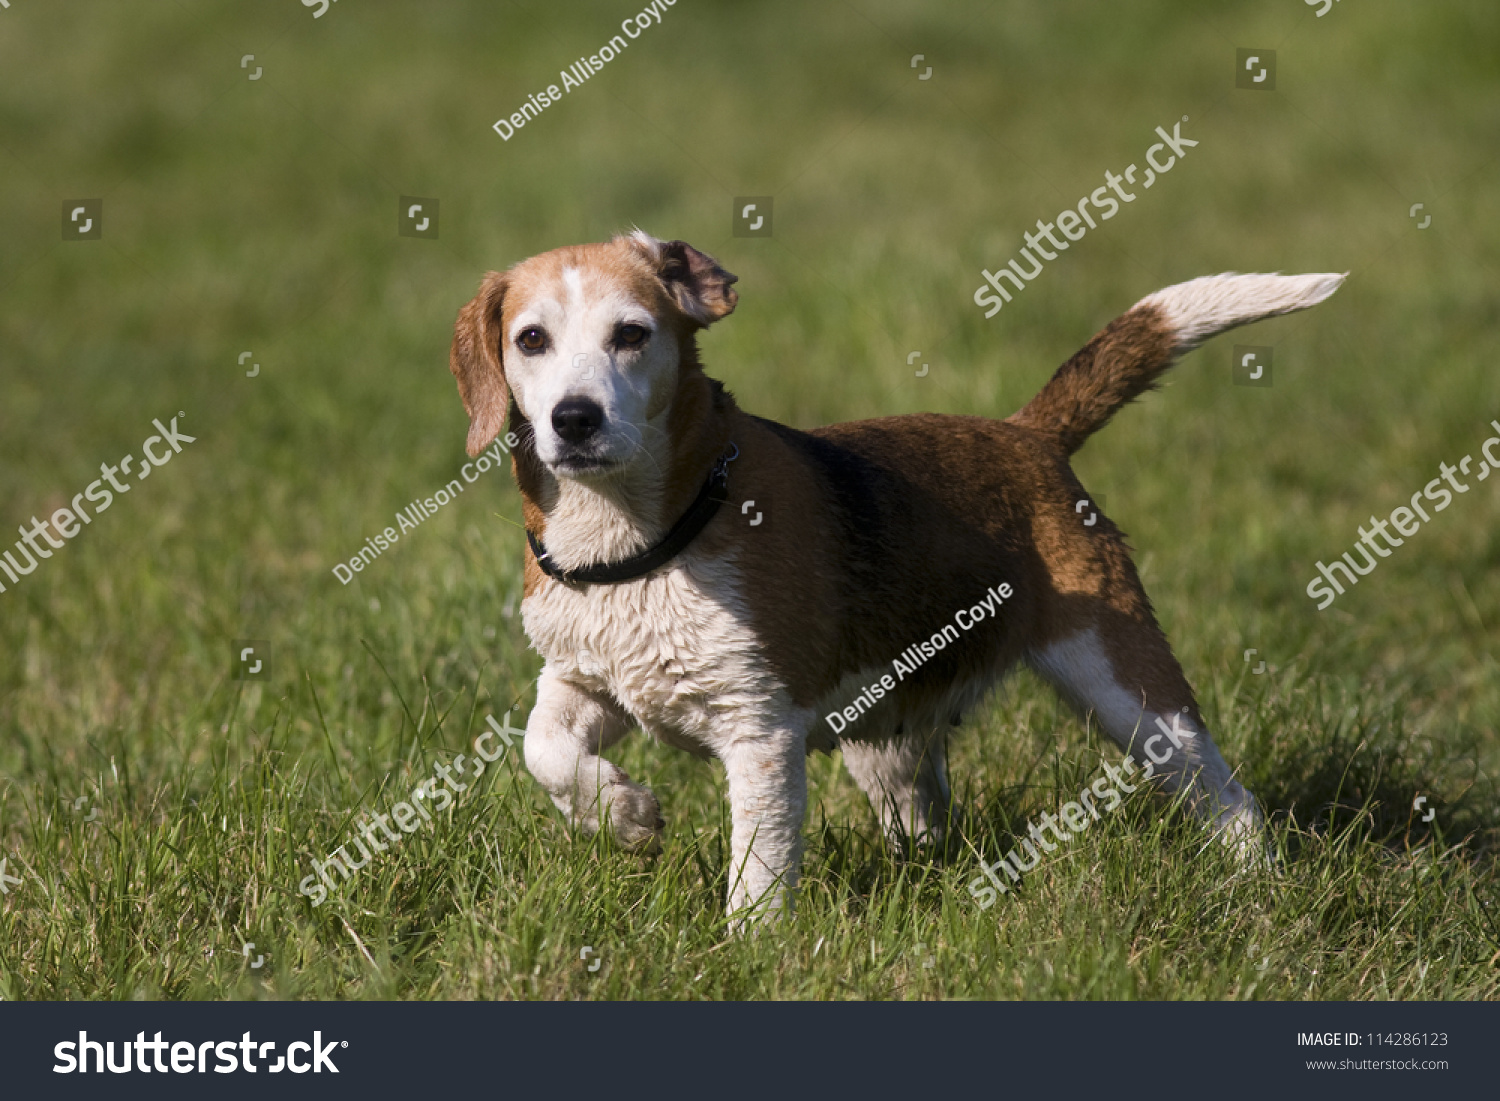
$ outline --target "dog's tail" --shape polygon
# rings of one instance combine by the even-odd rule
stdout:
[[[1305,309],[1325,300],[1339,287],[1345,276],[1338,274],[1277,275],[1229,273],[1197,279],[1166,288],[1147,297],[1112,322],[1061,367],[1042,390],[1007,421],[1055,436],[1067,454],[1072,454],[1120,408],[1156,385],[1156,380],[1179,358],[1216,334],[1260,319]]]

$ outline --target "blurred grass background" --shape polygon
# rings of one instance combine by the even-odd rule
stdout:
[[[1500,11],[1480,0],[1425,6],[1373,0],[1316,15],[1301,3],[736,3],[681,0],[612,63],[506,142],[489,128],[645,7],[634,3],[339,3],[319,20],[298,2],[14,4],[0,17],[0,518],[12,526],[52,512],[179,410],[196,442],[0,599],[0,853],[33,873],[0,904],[0,992],[7,996],[890,996],[1494,996],[1495,908],[1499,497],[1480,482],[1325,613],[1303,593],[1316,563],[1347,551],[1371,513],[1382,517],[1488,437],[1500,409],[1494,282],[1500,239],[1492,174]],[[316,912],[294,890],[310,859],[337,844],[350,811],[400,791],[521,696],[540,667],[519,626],[520,502],[507,474],[490,474],[343,587],[330,568],[459,472],[466,422],[445,363],[453,318],[487,269],[636,226],[707,250],[740,276],[738,312],[702,339],[705,361],[750,410],[798,426],[920,410],[1007,416],[1101,325],[1159,286],[1218,271],[1351,271],[1340,294],[1314,312],[1245,329],[1193,355],[1078,456],[1078,473],[1132,538],[1145,582],[1228,758],[1289,830],[1302,899],[1243,897],[1205,929],[1177,912],[1215,875],[1185,835],[1144,814],[1059,858],[998,921],[966,897],[973,861],[894,863],[879,852],[869,810],[834,758],[814,761],[808,893],[790,954],[722,941],[722,774],[636,738],[618,757],[664,801],[670,845],[656,866],[569,839],[527,777],[495,781],[419,852],[415,843]],[[956,742],[954,777],[996,844],[1095,768],[1099,741],[1023,676]],[[1072,247],[990,322],[972,302],[980,271],[1015,256],[1023,234],[1122,171],[1182,117],[1197,146],[1150,190]],[[1258,920],[1283,939],[1286,973],[1219,971]],[[1230,385],[1232,342],[1275,346],[1272,389]],[[880,946],[947,944],[940,967],[893,986]],[[63,201],[103,197],[103,240],[62,242]],[[438,241],[397,236],[399,195],[440,200]],[[273,640],[271,682],[231,681],[231,641]],[[1234,88],[1238,46],[1277,51],[1275,91]],[[579,943],[633,943],[608,987],[577,970]],[[733,200],[774,195],[774,237],[733,237]],[[251,932],[278,947],[271,978],[233,969]],[[1411,860],[1438,871],[1431,913],[1410,903]],[[1318,883],[1343,900],[1348,921],[1311,905]],[[1141,867],[1183,883],[1152,889],[1142,917]],[[1440,808],[1435,828],[1411,820],[1415,793]],[[1279,671],[1255,678],[1241,657],[1252,646]]]

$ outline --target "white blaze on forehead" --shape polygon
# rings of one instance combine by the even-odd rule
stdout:
[[[662,414],[672,393],[677,352],[675,342],[663,331],[650,303],[641,301],[641,289],[608,269],[585,265],[566,266],[538,284],[530,297],[520,302],[508,328],[507,373],[516,402],[535,427],[539,454],[544,462],[552,462],[565,447],[551,426],[553,412],[563,400],[589,400],[598,404],[604,415],[602,429],[589,445],[599,459],[625,462],[642,446],[648,422]],[[514,347],[521,333],[534,326],[546,331],[547,343],[541,352],[527,355]],[[639,325],[652,334],[643,345],[632,348],[617,346],[616,335],[621,325]]]
[[[519,311],[511,327],[511,340],[530,325],[540,325],[547,329],[557,352],[572,353],[605,349],[612,338],[617,324],[634,323],[653,331],[657,328],[652,311],[625,288],[594,278],[585,284],[585,274],[577,268],[569,267],[561,273],[560,286],[552,286],[553,294],[534,298]]]
[[[577,268],[571,267],[565,267],[562,274],[562,280],[567,296],[567,301],[570,311],[584,309],[585,302],[582,277]]]

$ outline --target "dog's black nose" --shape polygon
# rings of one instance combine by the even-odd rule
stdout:
[[[585,442],[599,430],[604,420],[604,412],[598,404],[589,399],[568,399],[558,404],[552,412],[552,425],[558,436],[567,443],[576,445]]]

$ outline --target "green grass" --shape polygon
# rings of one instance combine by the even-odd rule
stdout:
[[[1346,551],[1370,514],[1384,515],[1485,439],[1500,407],[1493,277],[1500,251],[1487,166],[1500,113],[1492,53],[1500,18],[1491,3],[1338,5],[1324,20],[1295,4],[1142,2],[1121,13],[1097,4],[681,3],[602,72],[506,143],[488,127],[645,5],[531,4],[337,5],[320,21],[296,4],[95,3],[62,17],[40,4],[0,11],[0,520],[13,527],[62,505],[179,410],[196,441],[0,598],[0,855],[22,883],[0,899],[0,997],[35,998],[1494,998],[1500,995],[1500,734],[1500,482],[1479,483],[1325,613],[1303,594],[1315,563]],[[330,572],[406,505],[458,476],[466,425],[445,361],[453,317],[486,269],[635,225],[709,250],[740,277],[741,307],[702,342],[706,361],[750,410],[800,426],[922,409],[1007,416],[1100,325],[1158,286],[1219,270],[1352,271],[1346,288],[1315,312],[1252,327],[1194,354],[1078,456],[1079,475],[1131,535],[1143,577],[1224,754],[1271,811],[1279,874],[1238,877],[1183,814],[1138,795],[981,913],[965,886],[1033,816],[1056,808],[1117,754],[1027,675],[1013,680],[956,739],[951,770],[967,816],[967,845],[943,860],[887,854],[868,806],[835,757],[811,761],[806,874],[795,919],[758,938],[725,935],[728,827],[722,770],[633,737],[615,757],[663,801],[665,851],[647,860],[569,831],[510,751],[441,815],[313,909],[297,885],[361,810],[385,810],[519,699],[524,714],[539,664],[521,629],[519,499],[506,474],[489,474],[343,587]],[[1198,148],[987,322],[970,300],[981,269],[1013,256],[1023,230],[1079,200],[1184,115]],[[1277,91],[1236,92],[1231,70],[1237,45],[1278,50]],[[1276,346],[1273,389],[1229,385],[1233,342]],[[61,243],[61,202],[103,196],[104,240]],[[396,236],[399,194],[441,199],[439,241]],[[734,196],[775,194],[775,238],[732,237]],[[271,680],[230,679],[232,639],[274,642]],[[1277,670],[1257,677],[1242,656],[1251,646]]]

